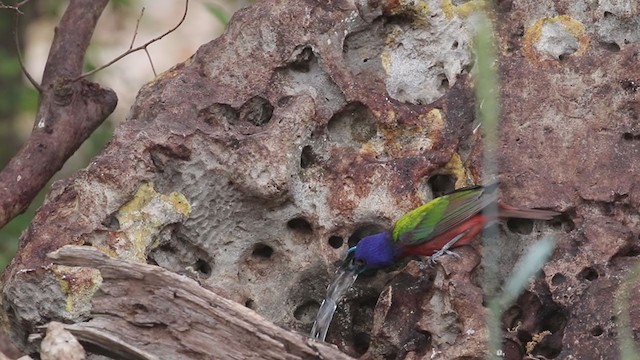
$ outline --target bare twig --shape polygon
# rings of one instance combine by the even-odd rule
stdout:
[[[129,47],[129,51],[130,50],[132,49],[135,42],[135,40],[137,36],[140,22],[144,14],[145,9],[146,8],[142,7],[140,14],[137,20],[135,29],[134,34],[132,38],[131,43]]]
[[[37,93],[42,93],[42,89],[38,83],[31,75],[28,71],[24,63],[22,56],[19,39],[18,33],[19,23],[19,18],[21,13],[16,13],[15,28],[14,27],[15,44],[19,63],[22,71],[32,85],[39,92]],[[25,3],[30,0],[26,0],[21,3],[23,4]]]
[[[144,50],[147,56],[151,66],[152,70],[154,74],[154,77],[157,77],[157,74],[151,57],[149,52],[147,48],[144,48]]]
[[[106,64],[99,67],[93,70],[83,74],[72,80],[76,81],[87,77],[110,66],[125,57],[132,53],[142,50],[147,51],[147,47],[153,43],[158,41],[173,32],[180,27],[186,18],[188,12],[189,0],[185,0],[185,6],[184,11],[182,17],[176,26],[166,32],[155,38],[137,47],[133,48],[130,47],[129,49]],[[155,75],[155,69],[152,62],[151,65]],[[137,24],[136,27],[136,34],[134,34],[134,41],[137,33]],[[133,40],[132,43],[133,46]]]
[[[0,1],[0,9],[10,9],[14,11],[18,14],[23,14],[20,8],[22,6],[29,2],[31,0],[24,0],[14,5],[7,5],[3,3],[5,2]]]

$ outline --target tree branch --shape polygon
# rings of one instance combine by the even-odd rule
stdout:
[[[0,1],[0,9],[10,9],[16,12],[16,14],[23,14],[21,10],[20,9],[21,7],[30,1],[31,0],[24,0],[20,2],[13,5],[7,5],[2,1]]]
[[[347,360],[351,358],[326,344],[314,341],[306,336],[283,329],[266,320],[252,310],[203,288],[195,280],[167,271],[161,267],[111,258],[94,248],[85,246],[66,246],[48,255],[56,264],[100,269],[103,280],[100,291],[95,294],[93,300],[93,315],[90,321],[66,326],[78,339],[115,352],[125,358],[149,360],[162,358],[181,359],[198,359],[202,358],[223,359],[237,358],[274,360],[293,359],[324,359]]]
[[[24,63],[22,56],[18,33],[19,25],[20,13],[16,13],[16,16],[14,32],[15,39],[14,39],[18,57],[19,64],[23,73],[38,92],[40,94],[42,93],[42,89],[38,83],[31,75],[28,71]],[[22,4],[27,3],[25,2],[29,0],[25,0]]]
[[[178,23],[174,27],[157,37],[148,41],[142,45],[132,49],[136,36],[140,19],[143,16],[144,8],[138,20],[132,41],[129,49],[106,64],[84,74],[83,74],[73,80],[78,80],[89,76],[110,66],[125,57],[132,53],[142,50],[146,52],[150,62],[153,71],[155,76],[157,76],[154,65],[148,52],[147,47],[153,43],[158,41],[173,32],[182,25],[186,18],[188,12],[189,0],[185,0],[185,6],[184,11],[182,17]]]
[[[57,26],[40,87],[42,91],[39,106],[31,136],[18,153],[0,173],[0,228],[19,214],[25,211],[32,200],[51,178],[86,139],[113,111],[117,103],[117,95],[111,90],[102,88],[97,84],[86,81],[70,82],[82,73],[84,57],[98,19],[109,0],[71,0],[62,18]]]

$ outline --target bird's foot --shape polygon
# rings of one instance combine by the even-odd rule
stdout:
[[[449,255],[459,260],[460,256],[460,255],[452,251],[443,249],[435,253],[430,257],[429,258],[427,262],[430,267],[434,267],[439,261],[439,257],[440,258],[445,255]]]
[[[460,255],[449,250],[456,243],[467,233],[463,232],[455,237],[443,246],[440,250],[435,253],[429,258],[427,262],[430,267],[434,267],[438,262],[439,258],[445,255],[449,255],[455,258],[459,259]]]

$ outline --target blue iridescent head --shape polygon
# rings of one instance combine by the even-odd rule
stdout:
[[[358,266],[358,272],[370,269],[374,269],[388,266],[393,264],[397,251],[389,232],[383,232],[362,238],[355,246],[349,249],[345,263],[350,263],[354,266]]]

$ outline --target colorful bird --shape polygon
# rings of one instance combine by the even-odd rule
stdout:
[[[407,213],[398,220],[391,230],[364,237],[357,244],[349,250],[343,266],[351,269],[356,272],[389,266],[402,258],[413,255],[432,256],[431,261],[445,253],[453,254],[448,249],[470,243],[482,230],[502,218],[520,218],[540,220],[549,220],[560,214],[554,211],[517,208],[500,203],[497,198],[497,183],[486,187],[478,186],[464,188],[435,199]],[[493,203],[497,208],[492,215],[482,211]]]

